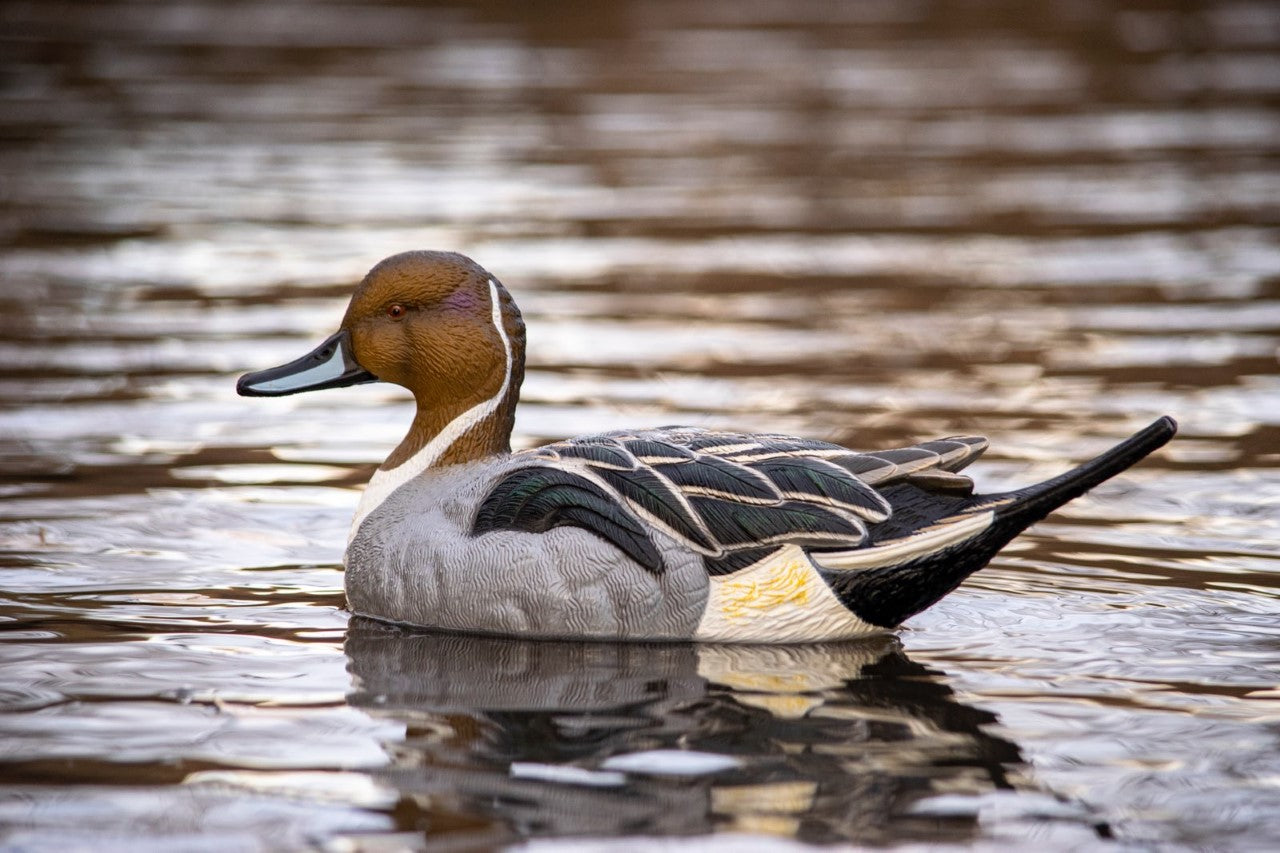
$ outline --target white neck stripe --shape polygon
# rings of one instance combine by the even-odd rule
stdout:
[[[401,485],[420,474],[436,462],[454,443],[495,411],[506,397],[511,383],[513,368],[513,351],[503,320],[498,285],[492,278],[489,283],[492,308],[492,321],[503,344],[505,359],[505,372],[503,382],[495,395],[477,404],[454,419],[413,456],[393,469],[375,471],[360,500],[348,537],[348,543],[353,539],[362,521]]]

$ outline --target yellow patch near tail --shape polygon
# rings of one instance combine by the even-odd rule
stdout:
[[[727,619],[737,620],[759,615],[785,604],[802,606],[808,603],[812,595],[812,583],[816,580],[821,583],[812,570],[807,557],[800,556],[776,562],[770,561],[767,574],[736,581],[732,576],[721,584],[721,611]]]
[[[730,575],[709,578],[708,599],[694,639],[707,641],[769,643],[810,642],[863,636],[883,630],[864,622],[843,606],[803,551],[798,546],[788,545],[757,563]]]

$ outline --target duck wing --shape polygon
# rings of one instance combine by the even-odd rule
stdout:
[[[893,450],[859,454],[837,445],[783,435],[730,433],[675,426],[652,431],[611,433],[563,441],[516,455],[523,463],[496,481],[477,512],[472,534],[502,529],[542,532],[558,526],[580,526],[616,546],[648,571],[660,574],[664,566],[648,530],[659,529],[702,557],[710,575],[727,574],[752,564],[783,545],[794,544],[810,550],[854,550],[868,541],[868,526],[889,521],[894,511],[880,489],[897,482],[909,482],[933,492],[966,495],[972,492],[972,481],[957,472],[986,450],[985,438],[956,437]]]

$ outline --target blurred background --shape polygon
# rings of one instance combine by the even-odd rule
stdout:
[[[500,844],[541,836],[746,832],[800,841],[1085,846],[1116,838],[1142,844],[1263,846],[1280,834],[1276,731],[1280,547],[1280,11],[1270,2],[811,2],[807,0],[562,2],[4,2],[0,19],[0,708],[0,846],[167,845]],[[513,443],[519,448],[581,432],[678,422],[799,433],[871,450],[962,431],[989,435],[993,448],[976,471],[988,491],[1058,473],[1163,413],[1179,418],[1183,436],[1153,459],[1038,526],[940,606],[912,620],[893,649],[830,649],[790,661],[690,650],[581,659],[532,646],[456,646],[349,640],[339,560],[358,489],[408,426],[407,393],[377,385],[269,401],[236,398],[234,376],[297,357],[335,328],[354,283],[381,257],[414,247],[470,254],[512,290],[529,323],[529,371]],[[517,764],[588,769],[629,750],[691,744],[744,758],[736,776],[629,778],[615,798],[580,800],[582,781],[514,782]],[[421,684],[493,679],[515,668],[528,701],[417,694]],[[576,676],[613,697],[591,707],[547,699]],[[810,675],[765,702],[759,684],[793,666]],[[673,685],[613,696],[612,682]],[[459,653],[478,669],[459,675],[444,662]]]

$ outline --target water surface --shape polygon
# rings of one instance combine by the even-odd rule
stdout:
[[[17,849],[435,849],[605,838],[731,834],[725,845],[841,842],[894,847],[1264,849],[1280,834],[1280,368],[1280,17],[1268,3],[1025,4],[630,2],[601,5],[108,2],[0,6],[0,711],[0,846]],[[296,357],[334,329],[353,284],[382,256],[414,247],[471,254],[512,289],[529,323],[529,370],[514,440],[520,448],[581,432],[675,422],[801,433],[869,450],[962,431],[988,434],[994,445],[975,472],[988,491],[1054,475],[1166,412],[1183,424],[1176,444],[1035,527],[952,595],[889,639],[798,648],[573,644],[402,634],[345,613],[340,557],[359,488],[409,423],[407,394],[381,384],[269,401],[235,397],[235,375]]]

